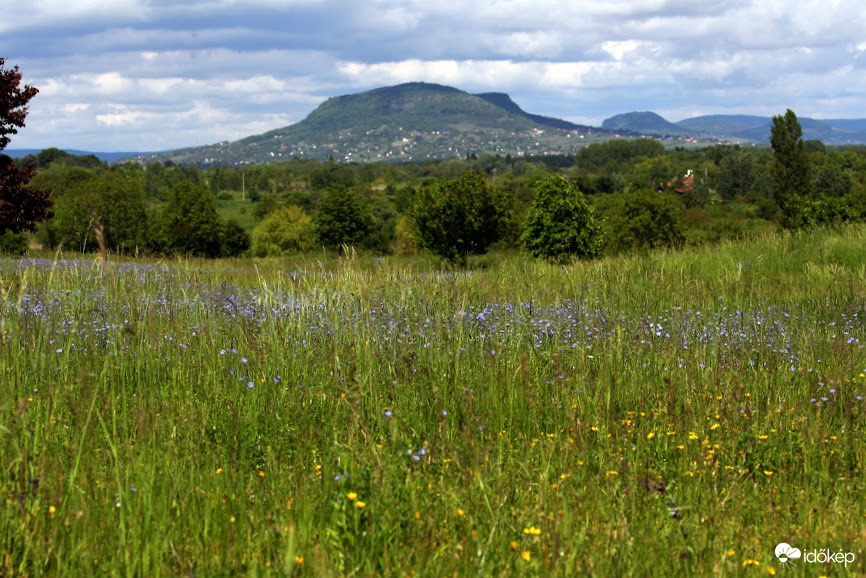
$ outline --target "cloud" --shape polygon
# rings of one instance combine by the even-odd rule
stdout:
[[[568,3],[557,0],[505,0],[473,3],[451,0],[131,0],[36,0],[18,6],[16,18],[0,21],[0,54],[42,92],[31,104],[31,116],[11,146],[62,146],[83,148],[81,142],[116,149],[187,146],[237,138],[300,120],[327,97],[396,83],[423,80],[451,85],[471,92],[505,91],[527,111],[599,124],[606,117],[631,110],[655,110],[676,121],[696,111],[768,114],[793,107],[800,116],[863,117],[866,13],[855,0],[806,0],[794,4],[780,0],[605,0],[589,3]]]

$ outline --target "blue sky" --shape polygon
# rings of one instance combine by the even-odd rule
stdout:
[[[0,55],[9,67],[18,64],[26,81],[41,90],[31,104],[26,128],[13,138],[9,148],[63,147],[97,151],[152,151],[233,140],[300,121],[327,97],[410,81],[437,82],[472,92],[505,91],[526,111],[594,125],[617,113],[650,109],[673,121],[710,113],[778,114],[791,107],[798,115],[820,118],[866,118],[866,13],[858,0],[783,1],[775,0],[618,0],[596,1],[507,0],[471,2],[448,0],[110,0],[0,0],[0,14],[16,16],[0,20]]]

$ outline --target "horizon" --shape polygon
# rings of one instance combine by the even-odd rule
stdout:
[[[190,0],[180,5],[144,0],[46,0],[21,7],[15,18],[0,24],[0,53],[9,68],[18,65],[25,81],[41,91],[31,102],[26,125],[9,145],[16,149],[64,148],[99,151],[152,152],[232,141],[298,123],[327,98],[413,81],[443,84],[472,93],[505,92],[526,112],[598,127],[605,118],[631,111],[652,111],[673,122],[707,114],[774,115],[791,108],[800,116],[818,120],[861,118],[866,88],[863,53],[866,49],[866,15],[854,0],[809,1],[793,6],[777,1],[733,0],[694,3],[677,0],[611,0],[575,7],[548,0],[467,6],[447,1],[431,5],[384,0],[373,3],[338,0],[250,0],[228,3],[217,0]]]

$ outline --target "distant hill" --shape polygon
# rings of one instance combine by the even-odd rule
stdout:
[[[688,128],[668,121],[656,113],[648,112],[635,112],[620,114],[603,121],[601,128],[612,131],[629,131],[647,135],[670,136],[691,136],[695,132]]]
[[[421,161],[431,159],[464,158],[470,153],[527,154],[572,154],[591,139],[605,139],[605,131],[523,112],[507,95],[499,93],[473,95],[452,87],[426,83],[408,83],[328,99],[301,121],[292,125],[236,141],[172,151],[156,155],[136,155],[140,159],[205,164],[259,163],[292,158],[329,159],[346,162],[385,161]]]
[[[568,130],[591,131],[593,127],[585,125],[580,125],[560,119],[528,113],[522,110],[511,98],[508,94],[492,92],[494,93],[486,93],[475,95],[511,113],[528,119],[538,124],[564,130]]]
[[[629,130],[655,136],[686,135],[708,140],[713,139],[739,140],[764,145],[768,145],[773,118],[748,115],[707,115],[682,120],[676,123],[671,123],[655,113],[647,112],[636,112],[618,115],[604,121],[602,127]],[[821,120],[799,117],[804,138],[808,140],[819,140],[829,145],[858,144],[866,143],[866,119],[832,120]]]
[[[72,149],[60,149],[67,153],[76,156],[86,156],[93,155],[102,161],[110,164],[122,159],[127,159],[133,156],[155,154],[153,153],[131,152],[95,152]],[[14,159],[18,159],[23,158],[29,155],[37,155],[44,149],[6,149],[1,153],[7,155]]]

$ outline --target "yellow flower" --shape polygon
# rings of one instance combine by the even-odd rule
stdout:
[[[531,552],[527,550],[525,550],[521,552],[521,559],[526,562],[529,562],[531,559]]]
[[[530,527],[524,528],[523,533],[527,535],[541,535],[542,532],[540,528],[531,526]]]
[[[618,472],[614,470],[610,470],[606,472],[606,477],[609,479],[618,476]]]
[[[727,554],[728,557],[734,557],[735,555],[735,551],[732,549],[728,551]]]
[[[748,559],[743,562],[743,567],[758,566],[760,565],[760,562],[756,560],[752,559]]]
[[[767,477],[771,477],[774,473],[773,471],[768,470],[764,470],[763,472]]]
[[[770,566],[767,571],[768,573],[768,575],[774,576],[776,575],[776,571],[774,567]]]
[[[347,494],[347,498],[350,502],[354,502],[355,501],[357,497],[357,493],[355,492],[348,492]]]
[[[261,470],[259,470],[257,475],[261,478],[264,478],[265,476],[265,472]]]
[[[711,427],[710,426],[710,430],[715,430],[719,428],[720,426],[720,424],[718,423],[713,423]]]
[[[57,510],[55,506],[54,505],[50,505],[52,506],[49,506],[48,511],[49,516],[53,516],[56,514]]]
[[[366,504],[364,501],[363,501],[358,500],[354,502],[355,507],[360,510],[365,508]]]
[[[699,438],[696,432],[689,432],[689,440],[695,440],[699,439]]]
[[[216,471],[216,475],[221,475],[224,471],[225,470],[221,467],[218,467]]]
[[[509,546],[512,551],[516,551],[518,545],[517,541],[510,541]]]
[[[655,437],[655,433],[654,432],[650,432],[646,435],[646,439],[649,440],[653,439]]]
[[[422,517],[422,516],[421,512],[416,512],[415,515],[416,520],[420,520]]]
[[[597,426],[593,426],[590,428],[592,432],[598,432],[599,430],[599,428]]]
[[[304,557],[302,556],[296,556],[294,559],[296,565],[300,566],[303,565],[304,561]]]
[[[457,514],[460,518],[461,517],[465,516],[465,510],[461,509],[459,509],[457,510]]]

